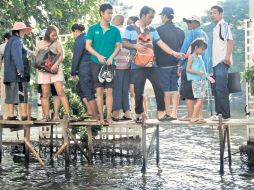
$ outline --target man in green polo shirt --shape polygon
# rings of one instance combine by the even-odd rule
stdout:
[[[93,82],[96,89],[97,95],[97,104],[100,116],[100,123],[104,125],[104,120],[103,107],[104,103],[103,99],[103,95],[104,87],[106,90],[106,97],[107,119],[107,123],[111,124],[112,122],[111,114],[112,110],[112,93],[113,81],[109,82],[104,81],[104,82],[99,81],[98,76],[99,73],[103,64],[111,65],[115,65],[114,57],[117,55],[121,48],[121,41],[122,43],[120,32],[117,27],[110,25],[109,21],[110,22],[112,18],[113,12],[113,7],[109,4],[102,4],[99,10],[101,18],[100,22],[93,25],[89,28],[86,40],[86,48],[91,54],[91,66]]]

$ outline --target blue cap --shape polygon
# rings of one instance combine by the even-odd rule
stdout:
[[[174,15],[174,10],[170,7],[164,7],[162,11],[159,15],[167,15],[165,16],[169,17],[173,15]]]

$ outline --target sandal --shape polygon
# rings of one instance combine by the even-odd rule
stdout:
[[[190,121],[191,119],[186,115],[178,119],[180,121]]]
[[[171,121],[176,119],[174,118],[173,118],[167,114],[165,114],[162,118],[158,118],[159,121]]]
[[[128,121],[133,119],[125,116],[124,116],[120,119],[123,120]]]
[[[201,124],[206,123],[206,121],[202,119],[196,118],[194,118],[190,120],[190,123],[195,124]]]
[[[112,115],[111,119],[112,117],[112,120],[116,122],[119,121],[119,118],[113,117]]]
[[[142,124],[143,123],[142,116],[140,116],[136,118],[135,121],[137,124]]]
[[[41,122],[49,122],[50,121],[50,117],[48,116],[44,116],[41,120]]]

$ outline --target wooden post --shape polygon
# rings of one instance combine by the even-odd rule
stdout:
[[[90,159],[86,152],[84,151],[80,145],[75,137],[70,131],[69,129],[66,129],[67,134],[72,138],[74,142],[77,146],[81,152],[87,159],[90,163],[92,161],[88,159]]]
[[[24,142],[27,142],[30,143],[30,127],[29,126],[25,126],[24,134],[25,132],[24,137]],[[28,165],[29,163],[29,148],[27,144],[25,143],[25,164]]]
[[[142,130],[142,147],[143,161],[142,170],[141,168],[142,173],[145,173],[146,172],[147,160],[147,154],[146,139],[146,128],[144,118],[144,116],[142,116],[142,126],[141,124]]]
[[[2,125],[0,125],[0,164],[2,161],[2,140],[3,130]]]
[[[54,125],[52,124],[51,123],[50,130],[50,157],[52,160],[53,156],[53,129]]]
[[[69,129],[69,121],[66,115],[65,115],[63,119],[64,119],[63,124],[63,134],[64,144],[66,145],[65,150],[65,167],[68,167],[70,163],[69,147],[69,138],[67,132],[68,127]]]
[[[219,127],[218,125],[219,133],[220,149],[220,174],[223,175],[224,173],[224,152],[225,144],[223,142],[223,129],[222,120],[222,116],[223,115],[219,114]]]
[[[159,132],[159,125],[157,125],[156,128],[156,163],[159,164],[159,158],[160,160],[159,153],[160,153],[159,146],[159,137],[160,139]]]
[[[37,152],[35,151],[33,146],[32,146],[30,142],[25,139],[24,138],[24,142],[28,149],[32,152],[35,157],[40,163],[43,168],[45,165],[44,163]]]
[[[88,141],[88,155],[90,163],[92,162],[92,156],[94,152],[93,145],[93,139],[92,130],[92,126],[87,126]],[[107,139],[108,141],[108,138]]]
[[[228,152],[228,156],[229,166],[233,165],[232,164],[231,154],[231,150],[230,135],[230,130],[228,125],[226,125],[225,128],[227,135],[227,140]]]

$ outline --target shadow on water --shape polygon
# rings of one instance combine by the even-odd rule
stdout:
[[[71,162],[70,168],[65,168],[64,164],[64,160],[61,156],[51,164],[49,159],[44,170],[37,162],[30,163],[29,167],[25,168],[24,163],[14,163],[10,154],[4,153],[3,160],[0,169],[0,185],[1,189],[58,189],[70,190],[75,189],[107,189],[105,190],[118,189],[190,189],[253,189],[254,185],[254,172],[241,162],[239,153],[232,155],[232,168],[227,167],[228,159],[225,160],[225,172],[223,176],[219,175],[219,150],[218,131],[216,127],[206,126],[161,126],[160,131],[160,162],[157,166],[154,156],[148,163],[147,173],[142,175],[141,170],[142,160],[123,157],[96,156],[92,164],[88,164],[84,158],[78,157],[76,162]],[[246,128],[242,127],[231,127],[231,133],[232,153],[239,152],[239,146],[246,143]],[[232,97],[232,103],[233,117],[244,117],[244,111],[239,110],[245,103],[245,99]]]

